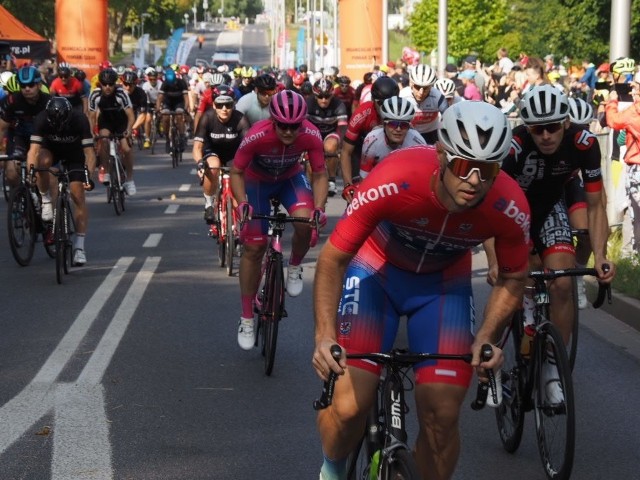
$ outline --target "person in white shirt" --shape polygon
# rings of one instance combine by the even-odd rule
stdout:
[[[380,113],[383,120],[383,124],[374,128],[364,139],[360,165],[360,176],[363,180],[376,165],[386,158],[392,151],[402,148],[418,145],[426,145],[424,138],[412,127],[411,123],[415,114],[415,108],[409,100],[399,97],[392,97],[385,100],[380,108]]]

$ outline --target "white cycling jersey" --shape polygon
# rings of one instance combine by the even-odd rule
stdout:
[[[417,130],[410,128],[402,144],[397,146],[392,146],[388,143],[383,126],[377,126],[365,137],[361,155],[360,170],[360,177],[364,179],[371,171],[374,167],[395,150],[402,148],[419,145],[426,145],[426,142]]]
[[[410,85],[400,90],[399,96],[408,100],[415,106],[416,113],[411,123],[416,130],[421,133],[431,132],[437,130],[440,114],[444,112],[448,106],[446,99],[440,91],[435,88],[431,88],[429,94],[422,102],[418,103],[414,97]]]
[[[154,87],[149,81],[145,81],[142,85],[142,88],[147,95],[151,104],[154,105],[156,103],[159,91],[162,85],[162,81],[158,79]]]

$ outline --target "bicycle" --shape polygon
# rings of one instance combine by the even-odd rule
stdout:
[[[383,365],[384,371],[380,378],[374,403],[367,416],[366,426],[358,446],[347,458],[347,479],[352,480],[394,479],[417,480],[422,479],[412,453],[412,449],[407,445],[407,436],[405,416],[408,411],[405,399],[405,393],[413,389],[413,384],[408,376],[407,370],[416,364],[428,360],[458,360],[470,363],[472,359],[472,354],[456,355],[452,354],[411,353],[401,349],[394,349],[388,353],[346,354],[349,359],[363,359]],[[500,404],[500,390],[496,383],[496,377],[491,370],[487,372],[489,379],[488,383],[479,382],[475,398],[470,405],[472,409],[479,410],[486,406],[489,392],[492,405]],[[313,403],[314,410],[326,409],[332,402],[334,387],[338,375],[332,371],[324,384],[321,397]],[[493,350],[491,345],[486,344],[481,347],[482,362],[492,358]],[[341,356],[342,350],[338,345],[333,345],[330,350],[336,360]],[[405,381],[409,381],[409,386],[405,386]]]
[[[41,221],[41,200],[39,192],[35,184],[27,174],[27,166],[22,155],[0,155],[0,161],[20,160],[20,183],[14,188],[9,191],[7,226],[11,251],[17,263],[22,266],[28,266],[34,254],[35,245],[38,235],[42,235],[43,244],[47,253],[51,258],[55,258],[55,245],[49,241],[51,237],[52,223]]]
[[[549,320],[549,295],[547,281],[566,275],[598,275],[595,269],[580,269],[530,271],[529,276],[534,279],[534,297],[535,303],[533,333],[531,341],[525,338],[522,309],[514,315],[499,344],[503,351],[505,360],[500,373],[503,396],[502,404],[496,411],[496,418],[501,441],[506,451],[513,453],[518,449],[522,437],[525,412],[534,411],[538,449],[547,477],[554,480],[569,479],[572,470],[575,447],[575,411],[573,387],[568,352],[561,335]],[[592,305],[599,309],[608,293],[610,299],[610,287],[600,284],[597,299]],[[556,398],[548,398],[547,387],[547,378],[557,379],[561,390],[555,392]],[[552,374],[543,375],[543,369],[551,370]]]
[[[182,162],[182,139],[179,134],[175,118],[178,115],[183,115],[183,113],[175,112],[169,112],[167,113],[162,113],[163,117],[165,115],[170,117],[169,133],[167,137],[167,148],[172,160],[172,167],[175,168]]]
[[[151,155],[155,154],[155,146],[157,141],[158,133],[158,126],[157,128],[158,119],[157,115],[154,110],[151,114],[152,116],[150,128],[149,140],[151,145]]]
[[[281,211],[281,205],[279,199],[271,198],[271,214],[253,214],[251,220],[266,220],[270,223],[268,233],[270,240],[263,261],[261,272],[261,286],[255,299],[256,312],[258,316],[257,330],[255,346],[261,342],[264,359],[264,370],[266,375],[270,376],[273,370],[276,350],[279,323],[282,318],[287,317],[285,306],[284,260],[283,259],[281,239],[287,223],[307,223],[313,225],[311,245],[315,245],[318,235],[318,214],[312,219],[304,217],[292,217]],[[241,218],[240,229],[242,229],[249,213],[245,211]]]
[[[122,156],[119,143],[122,138],[125,138],[123,134],[112,134],[103,136],[98,136],[99,139],[108,139],[109,143],[109,161],[107,170],[110,176],[110,183],[106,185],[107,193],[107,203],[113,203],[114,208],[116,215],[120,216],[125,209],[125,193],[124,184],[126,177],[125,170],[122,161]]]
[[[231,167],[218,167],[218,190],[216,193],[216,201],[217,219],[210,227],[209,235],[216,240],[218,249],[218,258],[220,267],[226,267],[228,276],[233,276],[233,260],[237,247],[239,247],[238,231],[238,226],[239,220],[234,207],[234,198],[231,190],[229,173]],[[212,169],[207,166],[205,168]]]
[[[144,137],[141,128],[137,128],[133,130],[132,131],[132,136],[135,140],[138,148],[138,150],[142,151],[144,147]]]

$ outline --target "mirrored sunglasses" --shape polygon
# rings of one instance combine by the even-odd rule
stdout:
[[[498,174],[500,170],[500,164],[496,162],[490,162],[465,159],[466,158],[451,156],[447,151],[447,168],[455,175],[462,180],[467,180],[472,176],[474,172],[477,172],[482,182],[494,179]]]

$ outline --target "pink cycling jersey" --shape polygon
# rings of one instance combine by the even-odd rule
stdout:
[[[233,164],[235,168],[243,172],[248,176],[263,181],[274,182],[290,178],[304,170],[301,161],[306,155],[313,172],[322,172],[325,168],[323,141],[319,131],[308,119],[303,121],[297,136],[292,145],[287,146],[278,138],[273,121],[269,118],[255,123],[246,134],[236,153]]]
[[[513,179],[501,171],[483,201],[474,208],[455,213],[448,211],[436,197],[435,186],[440,180],[440,166],[434,147],[416,146],[393,152],[371,172],[359,187],[343,218],[338,223],[330,238],[331,243],[342,251],[358,255],[378,271],[386,262],[406,271],[421,273],[433,273],[454,264],[470,253],[469,249],[494,236],[499,268],[504,272],[519,272],[527,269],[530,216],[529,207],[523,192]]]

